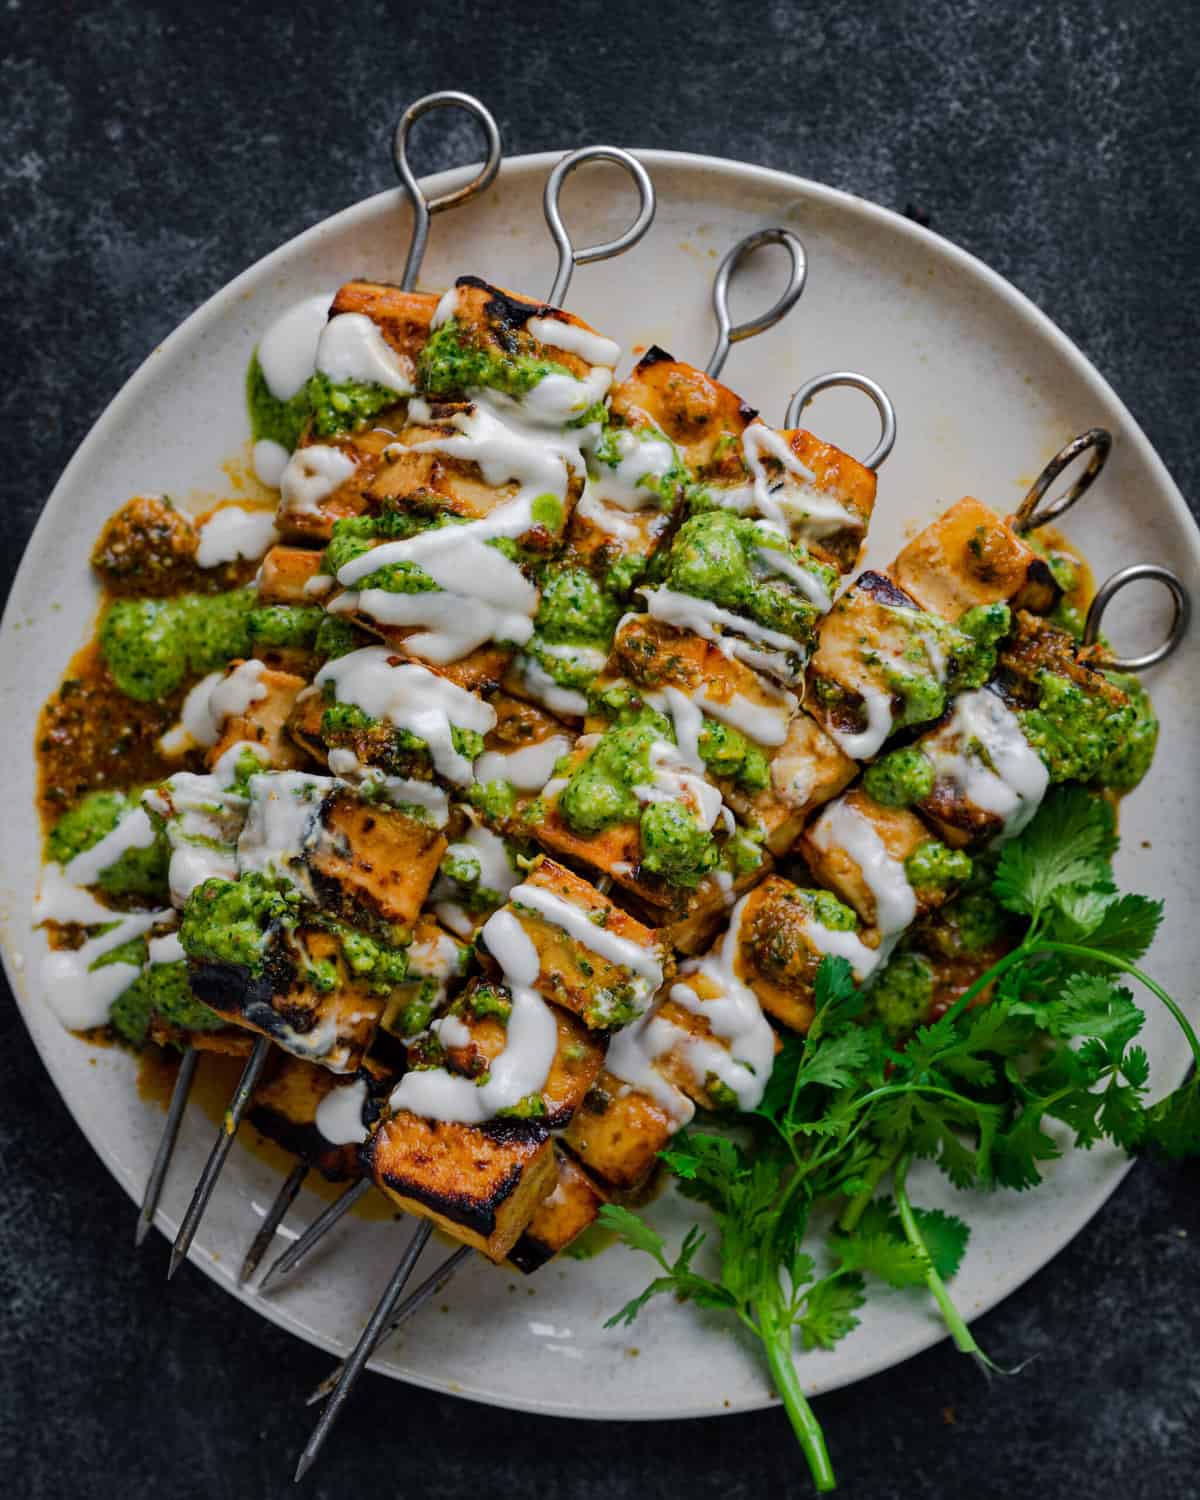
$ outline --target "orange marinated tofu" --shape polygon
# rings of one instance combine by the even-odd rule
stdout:
[[[645,354],[628,377],[612,390],[610,405],[612,418],[628,428],[657,427],[672,441],[689,470],[698,480],[740,483],[745,476],[740,455],[741,436],[756,414],[736,393],[698,369],[654,346]]]
[[[553,1142],[543,1126],[517,1120],[497,1120],[478,1126],[427,1119],[401,1110],[385,1119],[361,1149],[362,1166],[379,1188],[403,1210],[431,1220],[450,1235],[498,1262],[505,1259],[546,1197],[553,1191],[557,1170]]]
[[[434,663],[424,660],[411,645],[411,638],[418,633],[418,627],[381,626],[363,611],[353,611],[344,616],[396,652],[397,656],[414,659],[466,691],[485,696],[496,690],[503,680],[514,653],[511,648],[491,643],[484,644],[455,661],[447,663]]]
[[[321,1104],[336,1089],[354,1089],[356,1102],[361,1092],[364,1123],[369,1125],[379,1097],[389,1087],[389,1072],[368,1057],[353,1084],[337,1077],[324,1068],[273,1049],[264,1078],[255,1088],[247,1116],[261,1134],[308,1162],[330,1180],[341,1181],[360,1175],[357,1145],[331,1143],[316,1125]]]
[[[1046,561],[1012,529],[1011,518],[1003,518],[976,499],[967,496],[950,507],[906,545],[887,572],[923,608],[954,622],[969,608],[1002,602],[1046,613],[1052,607],[1059,592]]]
[[[505,986],[476,979],[449,1009],[449,1022],[441,1028],[440,1043],[445,1051],[448,1068],[471,1078],[485,1074],[508,1043],[506,1007],[511,1005],[510,993]],[[557,1031],[556,1051],[541,1092],[542,1111],[534,1116],[549,1128],[557,1128],[567,1123],[598,1076],[604,1061],[605,1044],[574,1015],[558,1006],[550,1006]]]
[[[826,807],[807,828],[797,847],[818,882],[832,891],[868,925],[894,931],[943,903],[952,892],[946,886],[912,886],[904,866],[909,857],[933,838],[928,828],[910,809],[887,807],[875,801],[858,785]],[[905,922],[891,912],[900,913],[909,903],[915,907]],[[886,891],[890,909],[881,913],[879,891]],[[864,872],[863,861],[869,857],[877,868]]]
[[[372,508],[372,483],[385,463],[387,451],[396,440],[404,409],[402,404],[381,413],[370,425],[359,432],[323,435],[310,430],[302,439],[287,468],[276,513],[277,528],[288,541],[312,548],[323,548],[331,538],[336,521],[365,514]]]
[[[323,929],[300,927],[286,939],[274,942],[261,975],[239,965],[189,959],[189,980],[195,996],[231,1023],[270,1038],[287,1052],[340,1074],[357,1072],[373,1039],[385,1002],[352,974],[346,964],[338,936]],[[332,987],[320,989],[309,975],[331,970]]]
[[[453,315],[461,341],[471,347],[496,354],[500,359],[525,358],[550,361],[561,366],[578,379],[586,376],[592,366],[576,352],[576,339],[569,335],[566,344],[553,343],[552,324],[595,334],[596,330],[575,315],[469,275],[456,279]],[[536,332],[529,327],[534,320],[539,325]]]
[[[267,763],[274,770],[297,769],[309,763],[310,757],[286,731],[298,695],[307,685],[304,677],[266,667],[258,674],[257,687],[265,690],[263,696],[249,703],[243,713],[230,715],[224,721],[220,737],[208,756],[209,767],[217,764],[223,754],[240,742],[259,746],[266,753]]]
[[[762,829],[767,850],[779,857],[793,845],[811,814],[843,790],[855,777],[859,768],[803,709],[789,721],[786,741],[771,754],[768,787],[751,793],[734,783],[719,780],[726,803],[744,824]]]
[[[656,989],[671,972],[671,953],[657,935],[580,877],[554,861],[543,857],[520,886],[511,891],[508,905],[538,953],[540,967],[535,986],[543,996],[578,1017],[592,1030],[607,1031],[626,1024],[644,1011]]]
[[[405,290],[396,285],[354,279],[340,287],[330,307],[330,317],[346,313],[362,314],[370,318],[396,353],[414,364],[428,339],[432,320],[440,300],[439,294]]]
[[[363,801],[352,789],[337,789],[326,798],[320,813],[324,836],[315,842],[308,856],[308,865],[324,907],[348,920],[365,915],[378,922],[410,927],[416,922],[447,846],[444,836],[430,824],[387,805]]]
[[[676,1128],[666,1110],[650,1094],[634,1089],[604,1071],[563,1134],[563,1141],[589,1171],[615,1190],[635,1189],[653,1171],[659,1152],[665,1148]]]
[[[307,548],[280,544],[271,548],[264,557],[258,579],[258,599],[264,605],[310,605],[317,601],[307,588],[311,580],[321,574],[322,552]]]
[[[602,1190],[564,1149],[558,1148],[556,1152],[558,1180],[553,1192],[539,1205],[525,1231],[510,1252],[509,1263],[525,1274],[531,1274],[569,1245],[586,1229],[594,1223],[606,1198]]]

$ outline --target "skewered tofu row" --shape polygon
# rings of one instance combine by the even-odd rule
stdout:
[[[396,1202],[501,1260],[527,1231],[545,1248],[606,1191],[634,1188],[693,1107],[752,1107],[770,1071],[776,1036],[764,1017],[804,1030],[820,957],[842,952],[865,979],[910,924],[945,900],[967,861],[945,846],[980,841],[1040,797],[1020,715],[1043,714],[1050,679],[1120,712],[1119,695],[1030,614],[994,670],[1010,607],[1050,608],[1057,590],[1042,559],[978,501],[962,501],[906,548],[887,575],[867,574],[834,606],[832,596],[857,559],[874,499],[874,474],[802,431],[778,433],[710,378],[652,350],[599,414],[618,351],[579,321],[464,277],[441,301],[357,283],[337,295],[319,367],[362,371],[366,348],[379,379],[330,389],[284,475],[279,523],[289,541],[267,556],[258,587],[265,603],[326,609],[326,659],[313,681],[251,661],[229,672],[208,777],[177,776],[156,794],[195,992],[224,1019],[352,1081],[319,1089],[338,1171],[357,1161]],[[894,774],[846,788],[890,735],[933,725],[916,744],[934,779],[921,798],[897,797]],[[423,976],[410,938],[434,917],[477,945],[484,971],[455,992],[460,956]],[[768,873],[793,851],[807,862],[812,888]],[[624,911],[575,869],[620,886]],[[540,863],[516,845],[521,880],[503,836],[542,848]],[[673,951],[705,951],[672,979]],[[556,1156],[552,1127],[587,1173]]]

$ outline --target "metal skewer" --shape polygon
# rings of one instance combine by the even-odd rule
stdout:
[[[473,1248],[464,1244],[450,1254],[395,1310],[391,1319],[382,1330],[372,1354],[423,1306],[444,1289],[463,1264],[475,1255]],[[317,1405],[333,1390],[346,1367],[343,1360],[306,1398],[306,1405]]]
[[[269,1268],[260,1285],[260,1291],[265,1291],[270,1284],[293,1269],[308,1253],[370,1189],[372,1185],[369,1178],[364,1177],[351,1184],[340,1197],[326,1207],[291,1246],[286,1249]]]
[[[1105,467],[1113,445],[1112,433],[1097,426],[1069,440],[1045,466],[1024,497],[1014,516],[1013,529],[1020,535],[1025,535],[1059,518],[1074,506],[1092,486]],[[1091,456],[1085,470],[1063,495],[1042,503],[1052,483],[1076,460],[1089,451]]]
[[[167,1280],[172,1278],[185,1258],[232,1146],[235,1135],[250,1102],[251,1096],[269,1056],[271,1041],[263,1036],[256,1041],[237,1086],[223,1117],[212,1149],[185,1213],[172,1249]]]
[[[141,1246],[152,1226],[167,1172],[174,1150],[199,1059],[197,1048],[189,1044],[184,1050],[170,1100],[165,1124],[156,1149],[135,1229],[135,1246]]]
[[[1107,669],[1129,673],[1141,672],[1161,663],[1174,653],[1187,631],[1191,615],[1191,602],[1189,594],[1181,579],[1169,568],[1156,564],[1143,563],[1130,565],[1110,575],[1097,589],[1086,616],[1082,640],[1083,647],[1092,647],[1098,643],[1104,614],[1114,597],[1125,588],[1136,582],[1147,580],[1161,583],[1171,595],[1173,607],[1172,619],[1166,636],[1159,645],[1136,657],[1123,657],[1107,654],[1097,659],[1097,664]]]
[[[427,245],[431,217],[467,201],[484,191],[497,176],[502,155],[499,128],[488,108],[472,96],[455,91],[443,91],[423,97],[408,107],[400,118],[393,139],[393,163],[413,206],[413,224],[401,287],[411,291],[419,272]],[[425,198],[408,162],[407,147],[413,124],[431,110],[450,107],[465,110],[480,124],[488,150],[482,169],[463,186],[432,199]],[[195,1050],[189,1047],[184,1057],[153,1164],[136,1231],[136,1244],[142,1244],[152,1222],[173,1153],[196,1066]],[[248,1093],[239,1112],[230,1107],[224,1125],[233,1124],[227,1141],[219,1152],[215,1146],[187,1209],[172,1258],[169,1279],[185,1254],[210,1197],[249,1098]],[[288,1177],[272,1205],[242,1268],[244,1281],[264,1254],[270,1236],[264,1234],[266,1223],[276,1228],[299,1190]],[[259,1074],[270,1043],[258,1042],[250,1062],[262,1053],[254,1078]]]
[[[302,1158],[294,1166],[266,1213],[262,1223],[244,1259],[238,1275],[238,1284],[243,1285],[253,1276],[280,1223],[299,1192],[310,1170],[309,1162]]]

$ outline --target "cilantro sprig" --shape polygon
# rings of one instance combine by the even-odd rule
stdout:
[[[664,1293],[732,1314],[762,1341],[768,1367],[821,1493],[836,1487],[832,1463],[794,1365],[793,1347],[830,1349],[857,1327],[871,1279],[897,1288],[925,1286],[959,1349],[992,1370],[947,1289],[966,1251],[970,1231],[962,1219],[912,1204],[907,1181],[914,1159],[930,1160],[959,1188],[1034,1189],[1062,1148],[1050,1127],[1064,1125],[1079,1149],[1106,1139],[1129,1150],[1151,1147],[1172,1156],[1200,1153],[1200,1075],[1148,1106],[1149,1060],[1137,1039],[1145,1018],[1125,980],[1145,989],[1169,1009],[1200,1064],[1200,1040],[1174,999],[1137,965],[1161,922],[1161,902],[1117,891],[1110,870],[1117,839],[1107,803],[1076,787],[1054,792],[1025,831],[1004,847],[994,868],[991,893],[1000,905],[1027,924],[1019,942],[971,985],[945,1014],[898,1045],[872,1020],[844,958],[826,957],[818,970],[810,1032],[786,1037],[759,1107],[735,1138],[690,1129],[662,1155],[684,1195],[708,1205],[716,1235],[691,1227],[674,1257],[656,1230],[627,1208],[606,1205],[602,1222],[656,1262],[660,1274],[609,1323],[631,1323],[650,1299]],[[814,1217],[828,1207],[837,1218],[822,1247],[811,1243]],[[890,1177],[891,1197],[878,1196]]]

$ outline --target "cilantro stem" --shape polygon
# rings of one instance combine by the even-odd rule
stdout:
[[[776,1390],[782,1400],[794,1431],[807,1460],[817,1493],[828,1493],[836,1489],[836,1479],[821,1427],[803,1391],[794,1365],[791,1328],[787,1322],[778,1323],[769,1310],[759,1307],[758,1312],[761,1337]]]
[[[1169,1011],[1184,1034],[1196,1063],[1200,1068],[1200,1040],[1188,1019],[1170,995],[1151,977],[1127,960],[1095,948],[1039,938],[1031,942],[1024,943],[1003,957],[972,984],[947,1011],[943,1019],[953,1021],[991,984],[1005,971],[1039,952],[1057,953],[1100,964],[1127,974],[1147,988]]]
[[[877,1156],[870,1168],[864,1175],[866,1180],[863,1188],[849,1199],[838,1220],[838,1227],[844,1233],[849,1234],[854,1230],[873,1197],[882,1179],[894,1166],[901,1154],[903,1147],[898,1146]]]
[[[990,1364],[955,1305],[940,1275],[933,1264],[907,1194],[906,1178],[913,1157],[908,1153],[897,1165],[893,1180],[893,1194],[898,1215],[908,1243],[925,1257],[928,1267],[925,1277],[925,1284],[936,1302],[955,1344],[959,1351],[981,1360],[990,1368]]]

